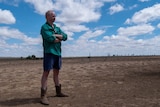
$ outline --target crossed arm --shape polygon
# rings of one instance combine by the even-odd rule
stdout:
[[[62,35],[58,34],[54,34],[54,36],[57,38],[53,41],[56,43],[63,41],[62,40]]]

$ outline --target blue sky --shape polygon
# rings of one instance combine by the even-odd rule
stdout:
[[[160,55],[160,0],[0,0],[0,57],[26,57],[30,55],[35,55],[39,57],[43,56],[42,40],[40,32],[41,25],[45,23],[45,19],[44,15],[47,10],[53,9],[56,13],[56,23],[62,30],[68,34],[68,40],[62,43],[62,56],[66,57],[89,56],[87,55],[96,56],[121,55]]]

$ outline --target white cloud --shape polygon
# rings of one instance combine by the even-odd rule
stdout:
[[[160,28],[160,23],[156,26],[159,28]]]
[[[99,10],[104,4],[104,2],[115,2],[115,0],[82,0],[66,0],[64,3],[64,0],[31,0],[26,0],[24,1],[33,5],[37,13],[45,15],[44,14],[48,9],[52,9],[56,11],[58,11],[57,19],[55,19],[59,22],[63,23],[67,23],[78,24],[86,22],[96,21],[101,17],[100,10]]]
[[[60,10],[61,12],[57,18],[57,21],[65,23],[72,23],[70,24],[75,23],[73,24],[78,23],[76,24],[87,22],[97,21],[101,16],[99,9],[99,8],[103,6],[103,2],[102,2],[95,0],[82,1],[78,2],[77,1],[67,0],[64,4],[63,0],[58,0],[60,1],[57,1],[55,5],[56,9],[57,10],[62,9]]]
[[[141,2],[147,2],[151,0],[149,0],[138,0]]]
[[[160,4],[156,4],[151,7],[145,8],[137,12],[133,15],[131,19],[127,19],[125,23],[129,24],[133,23],[137,24],[142,23],[147,23],[153,21],[157,20],[155,19],[160,19],[160,10],[159,12],[160,8]]]
[[[43,55],[40,53],[44,53],[42,51],[42,46],[39,44],[42,44],[42,41],[40,37],[35,38],[29,37],[21,32],[17,29],[15,29],[7,27],[0,27],[1,31],[0,29],[0,49],[1,51],[0,56],[3,57],[3,56],[6,57],[11,56],[18,57],[22,56],[24,57],[26,56],[36,54],[34,55],[38,56],[36,55],[41,56]]]
[[[33,45],[22,44],[18,44],[16,43],[11,45],[6,43],[7,44],[1,45],[0,46],[3,46],[1,47],[0,48],[1,51],[0,56],[3,57],[22,57],[20,56],[27,57],[29,55],[33,55],[33,54],[39,57],[41,57],[43,52],[42,51],[42,47],[38,47]]]
[[[21,0],[0,0],[0,3],[3,3],[15,6],[19,6],[18,5]]]
[[[84,34],[81,36],[80,36],[79,40],[83,40],[88,41],[88,40],[96,37],[101,35],[106,31],[102,30],[97,30],[93,32],[92,31],[88,31]]]
[[[52,0],[24,0],[24,1],[33,5],[35,9],[36,12],[42,15],[44,15],[47,10],[53,9],[54,6]]]
[[[16,20],[12,13],[8,10],[4,10],[0,9],[0,23],[7,24],[13,24],[17,21]]]
[[[118,31],[118,35],[125,36],[136,36],[146,34],[152,33],[153,32],[155,28],[152,26],[148,24],[140,24],[142,25],[138,25],[125,28],[121,27],[116,31]]]
[[[139,5],[135,4],[134,5],[129,7],[129,10],[131,10],[137,7]]]
[[[61,28],[64,29],[66,31],[76,32],[80,32],[89,30],[89,28],[85,27],[87,26],[81,25],[70,24]]]
[[[160,46],[159,42],[160,44],[160,35],[158,35],[156,36],[155,37],[148,40],[147,39],[147,43],[149,43],[155,46]]]
[[[29,37],[21,32],[17,29],[12,29],[8,27],[0,27],[1,31],[0,29],[0,37],[2,40],[15,39],[19,40],[25,43],[25,44],[32,45],[30,44],[35,45],[41,43],[41,38],[33,38]]]
[[[118,0],[100,0],[98,1],[109,2],[114,2]]]
[[[108,12],[112,15],[113,14],[124,10],[123,6],[119,4],[116,4],[114,5],[109,8],[110,12]]]

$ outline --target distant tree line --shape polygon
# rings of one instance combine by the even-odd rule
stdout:
[[[40,57],[36,57],[36,55],[30,55],[26,57],[24,58],[25,57],[21,57],[21,59],[27,59],[32,60],[43,59]]]

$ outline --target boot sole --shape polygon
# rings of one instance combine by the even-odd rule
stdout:
[[[50,105],[45,103],[44,103],[41,101],[39,102],[44,105]]]

